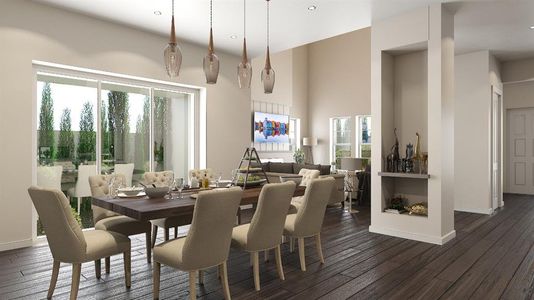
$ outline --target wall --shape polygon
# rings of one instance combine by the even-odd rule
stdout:
[[[498,77],[495,72],[489,72],[490,55],[488,51],[479,51],[461,55],[455,56],[455,80],[456,84],[455,99],[455,210],[482,213],[491,213],[490,164],[490,129],[491,103],[491,90],[490,81],[498,81]]]
[[[0,202],[4,209],[0,210],[0,250],[28,245],[32,237],[32,206],[26,190],[32,183],[32,162],[36,159],[32,155],[32,135],[36,128],[32,117],[34,79],[32,74],[32,60],[38,60],[168,81],[162,61],[163,50],[168,40],[164,37],[27,1],[15,0],[3,0],[0,5],[0,97],[3,107],[0,111],[0,157],[4,158],[0,178]],[[228,175],[241,158],[242,151],[250,142],[250,91],[237,88],[236,67],[239,62],[239,57],[218,52],[221,62],[221,70],[217,84],[206,86],[201,63],[206,51],[205,47],[181,43],[184,59],[180,76],[175,82],[207,87],[207,165]],[[220,129],[221,123],[231,130],[231,134]],[[259,76],[257,69],[254,76]]]
[[[315,163],[330,164],[330,152],[329,143],[330,136],[329,119],[335,117],[352,116],[354,124],[354,116],[371,114],[371,28],[365,28],[328,39],[308,44],[308,91],[309,105],[308,109],[309,123],[309,135],[313,136],[318,138],[318,145],[313,148]],[[353,155],[355,150],[355,133],[352,137]],[[355,131],[355,123],[352,127]]]

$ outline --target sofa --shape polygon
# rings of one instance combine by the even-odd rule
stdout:
[[[330,165],[316,165],[308,164],[284,163],[266,162],[268,163],[262,163],[262,168],[266,173],[269,182],[274,183],[280,182],[280,176],[297,175],[301,169],[319,170],[321,178],[330,176],[335,179],[335,187],[332,192],[328,205],[332,205],[344,202],[345,197],[344,190],[344,175],[340,174],[330,174]]]

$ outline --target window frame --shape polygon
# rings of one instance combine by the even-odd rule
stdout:
[[[290,124],[291,124],[293,121],[295,126],[290,125],[290,131],[294,136],[292,140],[290,137],[290,151],[293,152],[301,148],[301,122],[300,118],[290,118]]]
[[[373,133],[372,124],[372,116],[368,114],[366,115],[356,115],[355,118],[356,121],[355,124],[356,133],[355,138],[355,157],[360,158],[366,158],[370,159],[370,157],[362,157],[362,152],[361,154],[362,146],[363,145],[367,145],[371,146],[372,144],[372,131]],[[371,126],[370,130],[371,134],[371,143],[363,143],[361,138],[362,136],[362,131],[363,129],[361,125],[364,118],[370,118],[371,120]]]
[[[352,144],[352,116],[341,116],[339,117],[334,117],[330,118],[330,163],[336,162],[336,146],[350,146],[350,155],[352,156],[354,150]],[[347,127],[350,129],[341,131],[342,132],[347,132],[348,130],[348,135],[350,139],[349,143],[337,143],[337,137],[338,137],[337,133],[339,133],[335,128],[335,122],[343,119],[347,119],[349,123]]]

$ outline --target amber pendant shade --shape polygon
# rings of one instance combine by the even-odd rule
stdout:
[[[180,47],[177,45],[176,40],[174,20],[174,16],[173,14],[171,24],[171,32],[169,44],[167,46],[164,51],[164,62],[166,69],[167,73],[170,78],[178,77],[182,62],[182,55]]]
[[[243,42],[243,47],[242,60],[239,64],[237,68],[238,84],[240,89],[241,88],[250,88],[252,75],[252,69],[251,65],[248,60],[246,45],[246,39],[244,39]]]
[[[214,52],[213,44],[213,40],[212,29],[210,29],[210,37],[208,49],[208,54],[204,57],[203,62],[203,67],[206,78],[206,84],[216,84],[219,72],[219,64],[220,66],[219,60],[217,56]]]
[[[265,67],[262,71],[261,75],[261,79],[264,87],[264,93],[266,94],[270,94],[273,92],[275,81],[275,72],[273,68],[272,70],[270,59],[270,54],[269,47],[267,47],[267,53]]]

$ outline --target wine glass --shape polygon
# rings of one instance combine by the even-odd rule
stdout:
[[[117,191],[115,187],[115,183],[116,179],[115,176],[110,176],[108,182],[108,193],[111,198],[115,198],[117,195]]]
[[[184,184],[184,178],[176,178],[174,181],[174,185],[178,191],[178,195],[179,199],[183,199],[182,190],[183,192]]]
[[[222,178],[222,172],[218,172],[217,174],[216,181],[216,187],[220,187],[220,185],[219,185]]]

